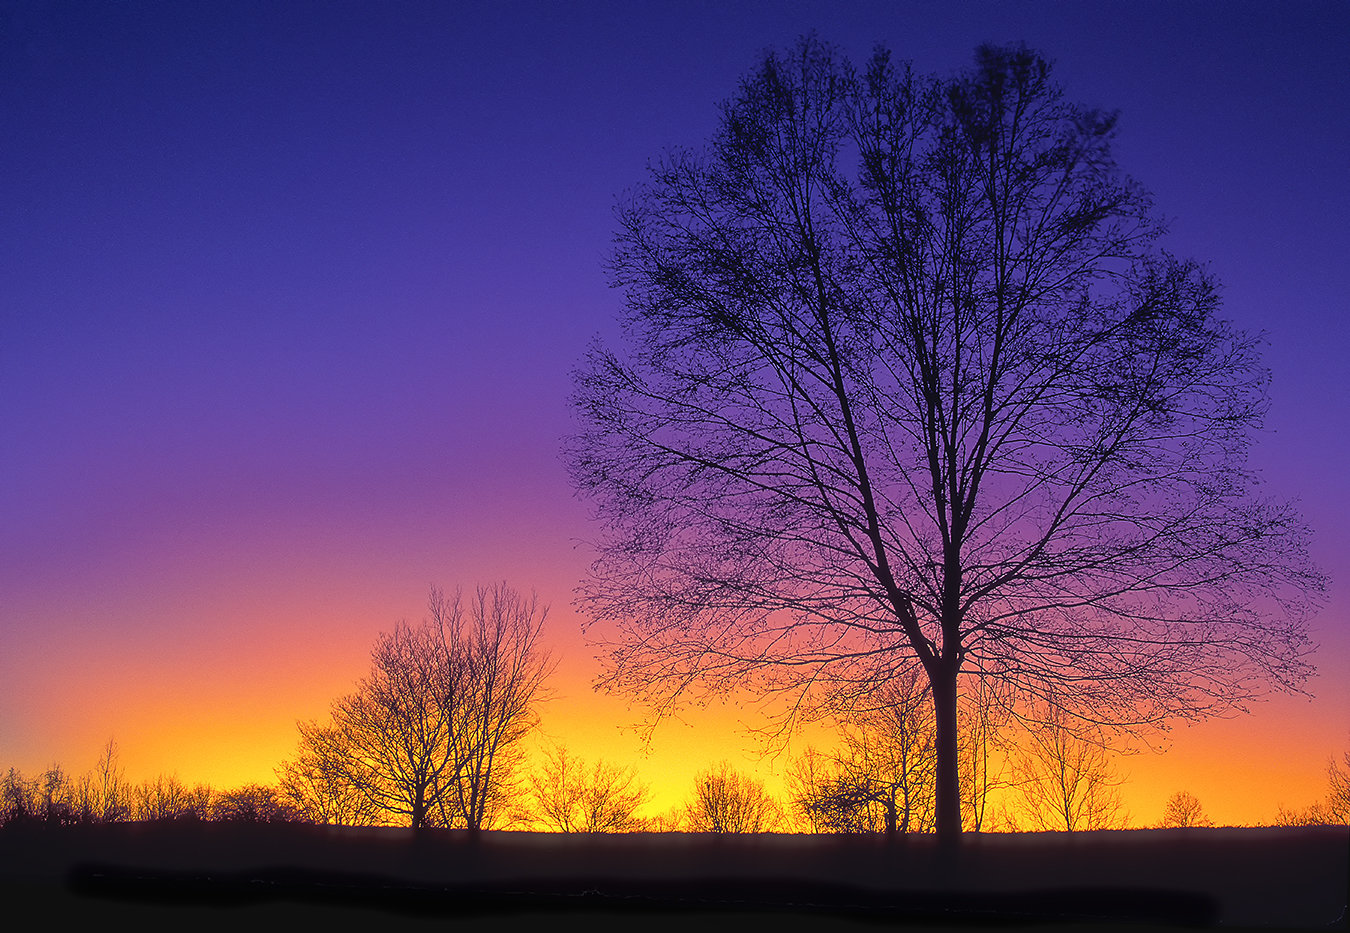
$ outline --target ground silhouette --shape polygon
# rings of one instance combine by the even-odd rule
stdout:
[[[530,928],[549,918],[604,929],[640,923],[657,929],[741,925],[764,918],[782,929],[874,928],[878,922],[914,929],[1004,926],[1090,928],[1106,923],[1161,929],[1217,925],[1345,929],[1346,878],[1350,867],[1350,830],[1344,827],[1148,830],[1072,833],[986,834],[970,838],[944,863],[934,837],[830,836],[759,834],[733,837],[683,833],[598,835],[487,832],[476,838],[462,831],[169,822],[0,831],[0,881],[10,910],[58,924],[112,921],[189,924],[197,930],[318,923],[327,929],[408,928],[449,920],[483,929]]]

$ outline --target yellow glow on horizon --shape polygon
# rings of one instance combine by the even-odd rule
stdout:
[[[763,780],[769,791],[786,804],[784,776],[791,755],[760,759],[731,712],[715,709],[688,714],[686,723],[670,722],[659,727],[649,748],[644,750],[636,736],[618,730],[602,704],[566,712],[556,707],[546,713],[540,732],[528,740],[532,762],[554,742],[565,745],[571,753],[591,764],[598,759],[635,770],[639,782],[649,786],[651,798],[641,814],[650,818],[667,814],[688,801],[696,774],[722,760]],[[1208,816],[1221,826],[1270,823],[1279,807],[1302,808],[1325,794],[1324,756],[1310,755],[1306,765],[1293,774],[1281,757],[1233,762],[1205,746],[1223,740],[1224,722],[1208,737],[1200,726],[1193,747],[1181,740],[1166,754],[1141,753],[1116,758],[1115,765],[1126,780],[1120,788],[1131,827],[1146,828],[1158,822],[1167,798],[1180,789],[1198,796]],[[127,778],[134,782],[173,775],[189,786],[204,782],[222,791],[247,783],[274,783],[276,767],[295,752],[294,720],[277,717],[236,720],[224,714],[204,721],[187,711],[181,715],[159,714],[142,729],[125,729],[117,741]],[[59,762],[74,776],[91,768],[102,743],[91,745],[84,759]],[[33,773],[51,763],[44,762],[23,770]],[[805,747],[805,741],[793,744],[793,755]]]
[[[7,754],[0,764],[32,775],[57,762],[72,776],[90,771],[108,737],[116,739],[127,778],[134,783],[172,774],[186,784],[208,783],[220,791],[248,783],[273,783],[277,766],[296,752],[296,720],[326,717],[331,701],[351,689],[368,668],[370,646],[379,627],[367,621],[334,630],[328,619],[318,616],[265,619],[276,631],[288,626],[288,651],[216,633],[207,649],[189,644],[159,646],[157,651],[134,655],[115,671],[100,665],[95,648],[75,646],[54,696],[51,741],[42,753],[21,759]],[[1175,729],[1168,737],[1171,749],[1162,754],[1145,751],[1115,759],[1126,780],[1121,789],[1132,827],[1156,824],[1168,797],[1180,789],[1194,793],[1215,823],[1236,825],[1272,822],[1279,807],[1303,808],[1325,795],[1325,761],[1350,747],[1346,722],[1326,722],[1326,703],[1296,697],[1258,706],[1251,715]],[[660,725],[646,749],[630,726],[645,714],[627,698],[594,691],[595,664],[568,612],[551,616],[554,651],[561,663],[548,685],[554,698],[540,705],[541,729],[528,740],[532,756],[556,742],[590,764],[599,759],[632,769],[652,793],[643,816],[663,816],[687,801],[697,773],[723,760],[764,780],[771,793],[783,799],[786,767],[808,744],[828,745],[828,736],[798,736],[784,756],[764,758],[747,726],[758,726],[753,702],[712,704]],[[249,633],[266,628],[259,620]]]

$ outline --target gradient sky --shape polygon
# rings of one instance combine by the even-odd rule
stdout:
[[[1233,719],[1173,731],[1167,751],[1125,758],[1126,801],[1138,825],[1156,820],[1172,791],[1189,788],[1219,822],[1257,821],[1320,796],[1326,759],[1350,747],[1350,482],[1350,366],[1350,52],[1350,5],[1338,2],[918,3],[902,2],[46,3],[9,0],[0,9],[0,707],[0,768],[86,770],[113,736],[133,780],[165,773],[222,786],[263,779],[294,749],[296,719],[318,717],[364,673],[377,632],[423,615],[428,587],[506,580],[552,604],[548,638],[561,663],[543,730],[581,756],[634,764],[655,790],[654,812],[679,801],[697,770],[723,757],[776,781],[784,762],[756,764],[731,706],[662,727],[646,757],[624,725],[639,714],[589,688],[596,668],[569,600],[589,561],[587,507],[574,498],[557,451],[569,421],[569,374],[594,334],[612,335],[620,300],[602,274],[617,197],[665,147],[703,143],[724,100],[766,46],[786,47],[811,28],[860,60],[880,41],[927,73],[966,67],[977,43],[1023,40],[1052,59],[1071,99],[1122,110],[1118,157],[1172,220],[1169,249],[1205,261],[1224,284],[1228,317],[1267,336],[1273,407],[1253,454],[1275,495],[1300,499],[1333,588],[1312,632],[1321,645],[1310,697],[1281,697]]]

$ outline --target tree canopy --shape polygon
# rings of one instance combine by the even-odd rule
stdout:
[[[1015,714],[1051,707],[1105,726],[1143,727],[1231,710],[1271,689],[1296,690],[1309,672],[1305,619],[1323,586],[1295,508],[1264,493],[1245,456],[1268,397],[1256,338],[1221,317],[1218,285],[1200,264],[1167,254],[1149,196],[1112,157],[1117,116],[1067,101],[1045,58],[1023,47],[980,47],[972,67],[952,77],[922,77],[880,48],[861,70],[811,36],[786,53],[768,52],[727,104],[708,147],[667,153],[620,206],[611,280],[625,295],[621,349],[596,344],[576,372],[574,402],[581,426],[565,447],[575,485],[592,501],[603,532],[579,605],[611,635],[604,684],[644,695],[659,718],[688,696],[751,687],[788,696],[790,717],[843,710],[915,664],[927,675],[937,723],[937,828],[958,834],[957,695],[961,675],[994,680]]]

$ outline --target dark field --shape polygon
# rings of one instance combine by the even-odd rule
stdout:
[[[1350,828],[1152,830],[966,837],[957,853],[940,853],[931,838],[913,837],[888,844],[883,838],[776,835],[721,837],[681,834],[596,836],[488,832],[474,840],[462,832],[279,826],[117,824],[50,831],[9,829],[0,833],[0,895],[26,928],[130,924],[195,931],[254,929],[566,929],[663,931],[756,928],[767,922],[773,930],[880,929],[1170,929],[1205,927],[1347,929],[1345,907],[1350,879]]]

